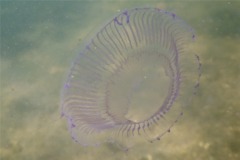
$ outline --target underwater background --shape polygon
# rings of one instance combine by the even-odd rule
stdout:
[[[74,160],[96,160],[100,159],[113,160],[121,160],[125,159],[134,160],[175,160],[179,159],[190,160],[236,160],[240,159],[240,67],[240,1],[205,0],[201,1],[193,0],[167,1],[129,0],[105,0],[53,1],[14,1],[0,1],[0,25],[1,29],[0,36],[1,53],[0,67],[0,160],[11,160],[15,159],[22,160],[40,160],[44,159],[59,160],[69,159]],[[163,137],[158,143],[141,143],[125,153],[113,144],[103,144],[98,147],[84,147],[72,141],[71,137],[67,129],[66,121],[60,117],[59,103],[60,99],[60,92],[71,64],[76,55],[86,43],[84,39],[92,34],[121,11],[137,7],[156,7],[176,14],[196,31],[195,54],[199,55],[202,65],[202,75],[200,81],[200,87],[190,106],[184,110],[184,114],[180,121],[174,126],[170,133]]]

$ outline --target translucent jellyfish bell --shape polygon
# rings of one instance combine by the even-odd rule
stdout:
[[[105,142],[117,143],[119,146],[128,148],[138,142],[145,141],[153,142],[158,140],[174,126],[183,113],[183,107],[187,107],[199,84],[200,70],[201,66],[198,56],[194,55],[192,51],[191,42],[195,37],[192,29],[184,22],[174,14],[155,8],[135,8],[135,9],[124,11],[111,20],[102,28],[96,34],[86,46],[78,55],[74,61],[62,91],[61,104],[62,115],[67,119],[70,133],[75,141],[83,145],[95,146]]]

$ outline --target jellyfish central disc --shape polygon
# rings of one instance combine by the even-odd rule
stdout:
[[[151,54],[151,55],[143,53],[141,54],[139,53],[125,61],[121,68],[118,72],[114,73],[109,84],[109,96],[108,100],[109,112],[112,116],[119,120],[129,120],[135,122],[140,122],[147,119],[157,112],[160,108],[167,96],[169,87],[170,80],[167,74],[167,67],[166,62],[162,57],[157,54]]]

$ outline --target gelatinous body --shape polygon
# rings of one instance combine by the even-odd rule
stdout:
[[[183,107],[187,106],[199,85],[199,81],[201,66],[198,56],[192,53],[191,41],[195,38],[193,31],[189,26],[174,14],[155,8],[135,8],[135,9],[124,11],[111,20],[102,28],[96,34],[79,54],[74,61],[62,91],[61,107],[62,115],[67,119],[70,133],[75,141],[83,145],[98,145],[104,142],[111,142],[116,143],[123,147],[128,147],[144,140],[151,142],[158,140],[173,127],[183,113]]]

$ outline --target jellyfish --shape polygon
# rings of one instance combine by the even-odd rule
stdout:
[[[194,53],[193,43],[196,37],[193,29],[186,23],[174,14],[157,8],[133,8],[135,9],[126,10],[114,17],[100,29],[89,41],[73,61],[69,71],[61,93],[61,114],[67,119],[69,131],[74,141],[84,146],[97,146],[103,143],[114,143],[126,149],[138,143],[151,142],[159,141],[165,134],[169,132],[183,114],[183,110],[188,106],[199,85],[199,79],[201,75],[201,65],[199,56]]]

